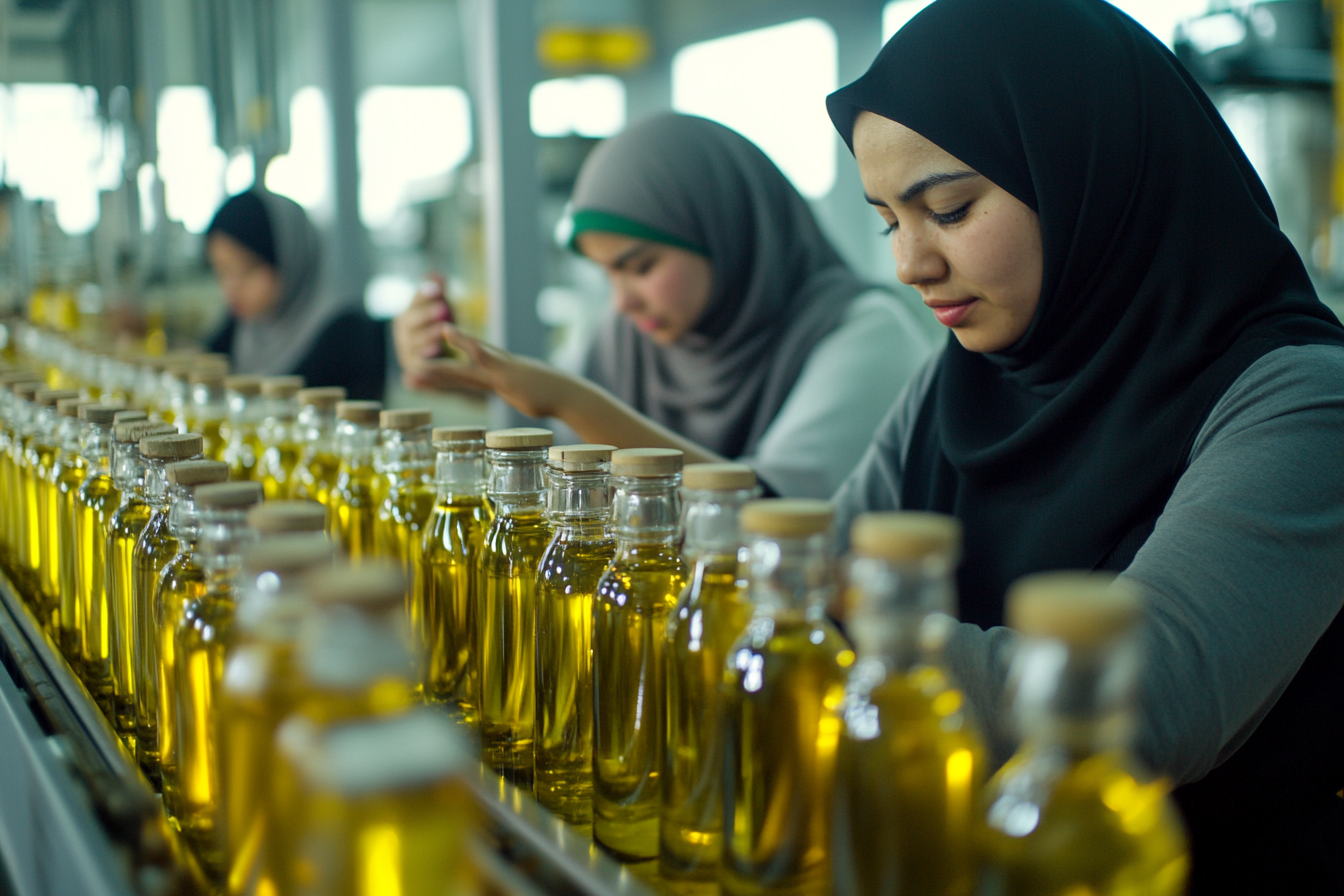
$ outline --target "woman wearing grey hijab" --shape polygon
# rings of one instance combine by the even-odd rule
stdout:
[[[867,284],[848,269],[822,234],[804,199],[758,147],[727,127],[699,118],[665,113],[645,120],[598,146],[583,166],[573,196],[569,245],[604,268],[612,285],[613,310],[592,347],[584,379],[471,340],[451,325],[442,296],[426,290],[395,324],[394,333],[408,384],[418,388],[485,388],[528,415],[560,419],[586,441],[626,447],[676,447],[686,452],[688,462],[733,458],[753,465],[767,485],[783,495],[827,497],[859,459],[878,422],[930,349],[915,319],[894,297]],[[439,357],[444,341],[462,355],[453,361]]]
[[[351,398],[381,399],[385,372],[385,325],[372,320],[362,311],[359,296],[341,297],[323,288],[321,238],[302,207],[288,198],[260,190],[250,190],[226,200],[207,229],[206,250],[229,309],[229,318],[210,342],[210,350],[229,354],[233,372],[262,375],[300,374],[313,386],[344,386]]]

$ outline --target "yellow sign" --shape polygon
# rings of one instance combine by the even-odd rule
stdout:
[[[596,28],[573,26],[551,26],[544,29],[538,39],[537,51],[539,59],[544,66],[565,69],[591,67],[614,69],[633,69],[647,61],[652,53],[652,42],[648,33],[642,28],[631,26]]]

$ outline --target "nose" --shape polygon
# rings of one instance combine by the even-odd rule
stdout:
[[[897,279],[907,285],[916,286],[920,284],[939,281],[947,275],[948,265],[940,252],[921,234],[912,228],[907,229],[899,228],[891,235],[891,250],[896,263]]]
[[[613,306],[618,313],[629,315],[639,311],[644,304],[629,278],[612,275],[609,280],[611,286]]]

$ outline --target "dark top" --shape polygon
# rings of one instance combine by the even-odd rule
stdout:
[[[351,310],[334,317],[320,332],[300,363],[288,373],[304,376],[308,386],[344,386],[350,400],[382,400],[387,366],[387,321],[374,320],[361,310]],[[237,320],[230,316],[208,343],[208,350],[230,354]]]

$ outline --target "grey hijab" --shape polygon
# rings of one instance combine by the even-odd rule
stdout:
[[[836,328],[853,298],[872,287],[850,271],[821,232],[804,199],[762,151],[734,131],[706,119],[664,113],[645,120],[596,147],[580,173],[572,199],[576,228],[586,219],[625,220],[634,225],[617,232],[666,234],[670,244],[692,247],[709,258],[713,273],[712,295],[705,314],[689,334],[671,346],[659,346],[614,312],[601,329],[589,358],[588,376],[646,415],[723,456],[750,455],[786,399],[814,346]]]
[[[230,354],[232,366],[235,373],[262,375],[279,375],[292,373],[304,359],[315,340],[331,319],[354,304],[356,299],[341,300],[322,288],[322,255],[320,235],[303,208],[289,198],[258,189],[254,191],[261,200],[270,222],[280,283],[280,296],[270,314],[251,321],[237,320]]]

